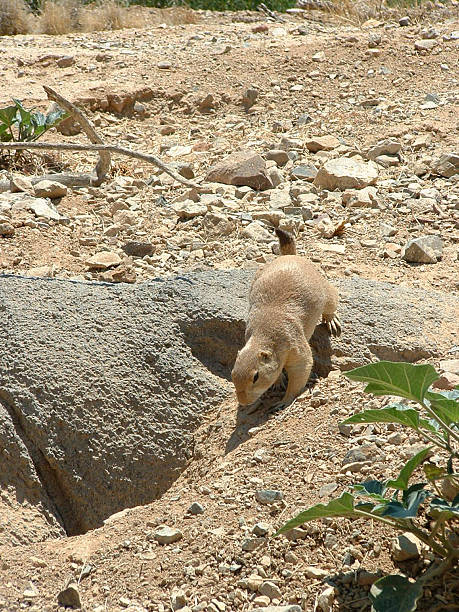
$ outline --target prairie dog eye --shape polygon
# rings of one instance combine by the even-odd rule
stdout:
[[[256,372],[253,378],[253,383],[256,383],[259,377],[259,373],[257,372]]]

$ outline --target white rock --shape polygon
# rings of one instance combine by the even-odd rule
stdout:
[[[251,239],[257,242],[272,242],[274,239],[273,235],[264,227],[260,223],[253,221],[242,230],[241,235],[243,237]]]
[[[156,528],[152,536],[161,544],[170,544],[182,539],[183,535],[179,529],[171,528],[165,525],[161,525]]]
[[[319,170],[314,182],[316,186],[332,191],[336,189],[344,190],[347,189],[361,189],[375,183],[378,177],[378,169],[376,164],[372,161],[367,163],[353,158],[343,157],[327,161]]]
[[[67,195],[67,187],[64,185],[56,181],[42,180],[34,185],[34,192],[35,196],[42,198],[51,198],[49,199],[59,198],[63,197]]]
[[[198,216],[202,216],[206,214],[208,209],[206,205],[200,203],[196,203],[191,200],[186,200],[182,202],[175,203],[171,206],[179,218],[184,219],[191,219]]]
[[[108,251],[101,251],[92,256],[86,260],[86,264],[89,269],[107,269],[111,267],[116,266],[120,264],[122,260],[116,253]]]

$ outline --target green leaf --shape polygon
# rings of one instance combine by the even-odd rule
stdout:
[[[459,423],[459,401],[457,401],[456,396],[459,395],[454,389],[450,394],[444,393],[427,392],[426,398],[430,403],[430,407],[438,416],[441,419],[448,425],[452,423]]]
[[[356,414],[342,422],[346,424],[351,423],[371,423],[384,422],[401,424],[417,430],[422,427],[436,434],[437,428],[425,419],[420,418],[419,413],[416,409],[411,408],[399,403],[384,408],[367,410]]]
[[[12,140],[13,138],[10,131],[8,126],[4,124],[0,124],[0,141],[3,142],[7,142]]]
[[[389,480],[386,485],[391,488],[398,489],[402,490],[407,489],[409,480],[411,476],[414,471],[423,461],[432,448],[430,447],[426,447],[419,452],[410,459],[404,466],[400,472],[396,480]]]
[[[46,119],[46,123],[47,129],[53,127],[59,123],[63,120],[70,116],[70,114],[62,109],[58,109],[47,114]]]
[[[406,577],[398,575],[389,575],[378,580],[373,584],[370,590],[369,597],[372,604],[372,612],[411,612],[416,610],[417,602],[422,595],[423,589],[421,583],[417,582],[412,583]]]
[[[16,106],[10,106],[0,109],[0,121],[9,127],[15,123],[16,116],[17,110]]]
[[[318,504],[300,513],[295,517],[286,523],[277,531],[276,536],[289,530],[299,526],[309,521],[321,518],[330,517],[349,517],[354,515],[354,498],[351,494],[344,492],[341,497],[330,501],[327,505],[322,504]]]
[[[396,519],[407,519],[416,517],[420,505],[428,495],[428,491],[422,490],[416,490],[402,503],[395,500],[390,500],[384,507],[381,513],[381,516],[389,516]]]
[[[446,500],[439,498],[434,498],[431,503],[428,512],[429,515],[436,519],[440,518],[444,520],[449,520],[453,518],[459,518],[459,500],[457,496],[450,505]]]
[[[431,364],[414,365],[409,363],[399,362],[381,361],[375,363],[360,367],[345,373],[350,379],[369,383],[364,391],[377,395],[393,395],[420,402],[424,399],[425,393],[432,383],[440,377]]]
[[[431,463],[427,463],[422,466],[427,479],[431,482],[443,478],[446,474],[446,470]]]
[[[386,501],[384,497],[386,490],[386,485],[378,480],[370,480],[363,483],[354,485],[353,490],[357,493],[370,497],[380,502]]]

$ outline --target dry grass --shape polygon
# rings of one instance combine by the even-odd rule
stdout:
[[[32,25],[32,19],[24,0],[0,0],[0,35],[8,35],[25,34],[30,32]]]
[[[33,15],[24,0],[0,0],[0,35],[9,35],[35,33],[54,35],[60,35],[72,32],[89,32],[107,30],[117,30],[125,28],[141,28],[161,23],[172,25],[196,23],[197,17],[194,11],[185,7],[177,7],[165,9],[150,9],[139,6],[128,6],[124,0],[102,0],[90,5],[84,5],[82,0],[44,0],[40,15]]]

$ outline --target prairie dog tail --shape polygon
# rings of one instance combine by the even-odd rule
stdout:
[[[275,231],[277,238],[278,236],[280,247],[280,255],[296,255],[296,246],[294,237],[289,233],[276,227]]]

